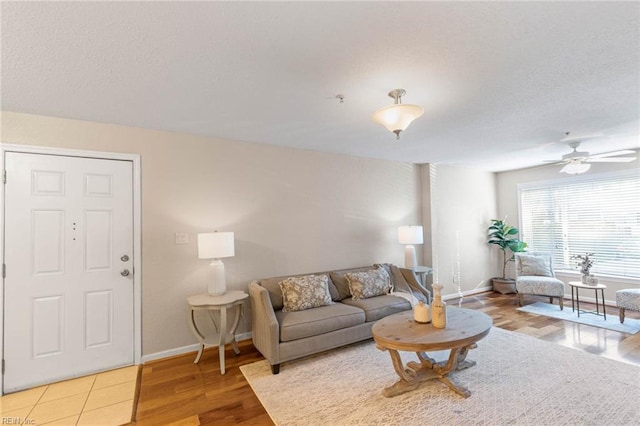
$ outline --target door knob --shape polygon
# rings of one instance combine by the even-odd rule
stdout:
[[[120,274],[124,277],[128,276],[130,275],[130,271],[128,269],[125,269],[121,270]]]
[[[129,256],[125,254],[126,255],[124,255],[120,258],[122,262],[127,262],[129,260]]]

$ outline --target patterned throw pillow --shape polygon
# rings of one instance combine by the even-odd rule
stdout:
[[[333,304],[329,290],[328,283],[328,275],[308,275],[299,277],[291,277],[284,280],[279,283],[283,297],[283,312],[288,312],[299,311],[321,306]]]
[[[345,273],[353,300],[363,299],[386,294],[389,292],[391,286],[390,281],[390,277],[384,268],[379,268],[368,271],[352,273]]]

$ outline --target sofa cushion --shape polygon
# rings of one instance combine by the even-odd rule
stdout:
[[[314,308],[301,311],[289,312],[279,311],[275,313],[280,326],[280,340],[283,342],[314,336],[362,324],[365,322],[365,312],[361,309],[341,303],[336,303],[331,305]]]
[[[411,309],[410,303],[405,299],[400,297],[389,295],[383,295],[364,299],[356,300],[350,299],[346,299],[341,302],[342,304],[353,306],[363,310],[365,314],[365,318],[367,322],[376,321],[389,315]]]
[[[516,280],[516,289],[518,293],[562,297],[564,294],[565,287],[563,281],[552,277],[540,276],[519,276]]]
[[[275,277],[261,280],[260,285],[268,290],[272,306],[275,311],[283,309],[284,303],[282,293],[279,283],[287,278],[304,276],[310,274],[299,274],[299,275]],[[328,286],[333,301],[340,300],[338,291],[329,277]]]
[[[347,279],[350,292],[352,295],[353,299],[364,299],[389,293],[391,288],[391,284],[389,275],[384,268],[380,267],[369,271],[344,274]]]
[[[346,273],[355,272],[362,272],[372,270],[374,266],[370,266],[366,267],[344,270],[334,271],[330,272],[330,277],[339,295],[338,299],[333,300],[339,301],[343,300],[352,296],[350,292],[347,279],[345,276]]]
[[[283,297],[283,311],[288,312],[303,310],[321,306],[329,305],[333,303],[328,286],[329,275],[306,275],[301,277],[290,277],[284,280],[279,283]]]

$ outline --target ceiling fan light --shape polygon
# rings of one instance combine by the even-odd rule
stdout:
[[[578,161],[572,161],[565,165],[559,172],[564,173],[575,175],[584,173],[590,169],[591,164]]]

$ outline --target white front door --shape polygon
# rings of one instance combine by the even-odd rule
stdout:
[[[4,393],[119,366],[134,364],[133,249],[133,166],[131,161],[125,161],[12,152],[5,152],[5,166],[7,177],[5,188],[5,243],[4,352],[5,368]]]

